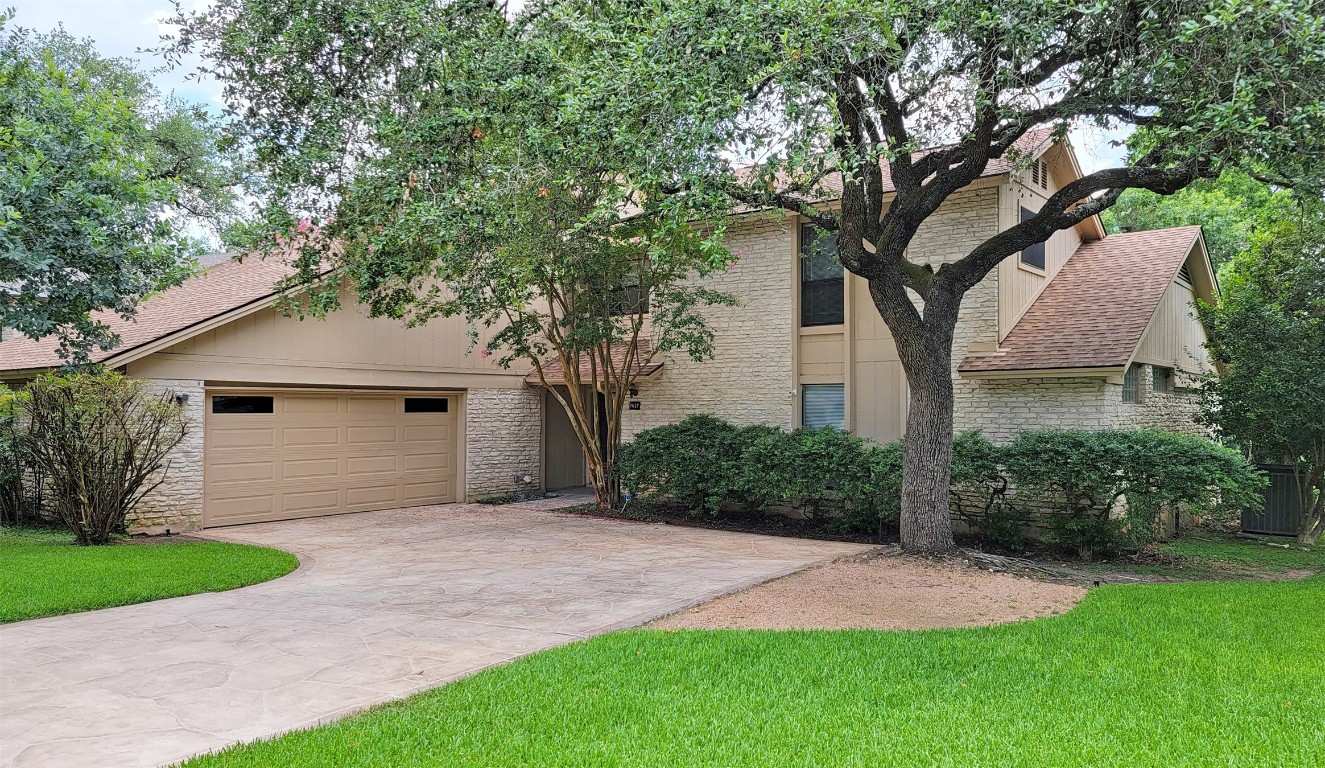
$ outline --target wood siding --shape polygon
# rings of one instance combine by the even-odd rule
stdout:
[[[1025,311],[1076,250],[1082,241],[1081,233],[1074,228],[1057,232],[1045,243],[1045,269],[1041,270],[1020,264],[1019,255],[1015,254],[1002,261],[997,268],[999,289],[998,338],[1000,342],[1005,338]],[[1035,185],[1029,171],[1013,175],[1000,187],[999,232],[1019,224],[1021,207],[1038,212],[1049,196],[1058,190],[1060,180],[1068,170],[1062,166],[1067,162],[1066,153],[1052,149],[1047,155],[1048,185]]]
[[[1210,358],[1204,345],[1207,339],[1204,328],[1197,318],[1194,307],[1195,298],[1192,287],[1176,279],[1167,289],[1163,298],[1144,334],[1134,361],[1173,368],[1188,374],[1199,374],[1211,370]]]
[[[352,386],[393,386],[522,387],[517,370],[501,370],[493,357],[483,358],[475,347],[471,352],[467,324],[461,318],[437,319],[421,327],[407,328],[402,322],[384,318],[368,318],[366,309],[356,304],[351,291],[342,290],[342,308],[323,320],[288,317],[274,309],[264,309],[202,333],[130,365],[131,375],[155,378],[178,377],[233,382],[258,382]],[[442,383],[437,374],[452,374]]]

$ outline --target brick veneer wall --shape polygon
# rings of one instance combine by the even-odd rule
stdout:
[[[466,496],[471,499],[478,495],[524,490],[537,490],[541,485],[542,402],[538,389],[529,387],[514,389],[472,389],[467,392],[465,404],[466,414],[465,434],[466,442]],[[532,479],[527,483],[514,479],[528,475]]]
[[[203,382],[186,380],[150,380],[152,392],[170,391],[177,395],[187,395],[188,399],[184,406],[185,415],[188,420],[188,430],[182,442],[172,451],[162,484],[146,497],[128,516],[129,533],[154,535],[200,530],[202,523],[203,481],[203,428],[205,401]]]

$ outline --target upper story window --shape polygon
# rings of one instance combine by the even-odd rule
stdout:
[[[618,285],[610,289],[609,298],[609,312],[614,316],[642,314],[648,314],[649,310],[647,289],[643,289],[641,277],[638,273],[631,273],[624,276]]]
[[[844,320],[844,275],[843,268],[837,257],[836,235],[822,234],[813,226],[803,225],[801,229],[801,284],[800,301],[802,326],[816,326],[842,324]]]
[[[1022,250],[1020,256],[1021,264],[1043,270],[1046,264],[1045,251],[1045,242],[1040,242]],[[1022,206],[1019,220],[1023,223],[1034,217],[1036,213]]]
[[[1128,367],[1124,377],[1122,393],[1122,402],[1127,403],[1139,403],[1143,402],[1143,395],[1141,385],[1141,378],[1142,366],[1137,364],[1133,364]]]

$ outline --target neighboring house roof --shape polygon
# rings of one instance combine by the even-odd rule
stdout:
[[[1121,368],[1129,363],[1168,287],[1202,235],[1199,225],[1161,230],[1109,235],[1101,240],[1082,243],[1026,311],[1001,344],[999,353],[968,356],[958,368],[964,374],[1035,370]]]
[[[90,356],[93,362],[120,364],[143,346],[185,333],[196,326],[243,309],[255,310],[273,302],[278,295],[275,283],[292,274],[293,269],[285,260],[275,256],[264,258],[254,253],[242,261],[226,260],[187,280],[183,284],[147,298],[139,304],[134,318],[126,320],[112,313],[100,312],[93,315],[120,337],[121,343],[110,351],[94,350]],[[64,362],[58,355],[58,338],[50,337],[35,341],[26,337],[0,342],[0,372],[58,367]]]
[[[651,341],[642,338],[638,343],[637,356],[633,378],[648,378],[657,373],[664,366],[660,361],[644,365],[640,365],[640,360],[649,358],[652,353]],[[555,358],[543,363],[544,376],[549,384],[565,384],[565,370],[560,360]],[[611,359],[613,371],[624,372],[626,365],[625,359],[628,349],[627,345],[616,345],[611,350]],[[589,358],[582,355],[579,364],[579,378],[582,383],[588,383],[591,379],[592,372]],[[527,383],[537,385],[543,383],[535,369],[524,378]]]

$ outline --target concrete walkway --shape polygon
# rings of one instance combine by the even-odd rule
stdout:
[[[289,576],[253,587],[0,626],[0,766],[155,767],[221,747],[331,720],[366,706],[417,692],[531,652],[650,620],[688,605],[867,547],[613,521],[538,511],[556,499],[502,507],[461,504],[243,526],[208,532],[212,538],[284,548],[299,555],[302,566]]]

